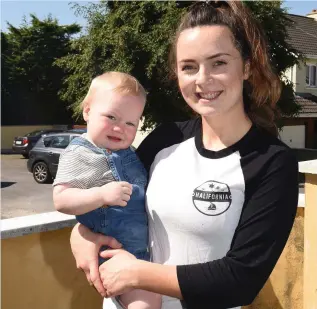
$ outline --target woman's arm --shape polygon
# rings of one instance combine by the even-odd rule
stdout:
[[[85,274],[90,285],[94,285],[98,292],[104,297],[106,296],[105,290],[101,282],[98,269],[98,256],[100,249],[102,245],[108,246],[112,248],[120,248],[123,246],[117,241],[111,237],[91,232],[88,228],[80,224],[76,224],[72,231],[70,241],[72,252],[76,261],[77,268],[83,270]]]
[[[131,254],[124,250],[121,249],[117,250],[109,250],[103,251],[100,255],[104,258],[111,259],[101,265],[99,269],[100,273],[100,277],[103,283],[107,293],[107,297],[110,297],[122,294],[132,289],[142,289],[151,291],[159,294],[166,295],[181,299],[182,297],[177,277],[176,266],[169,266],[138,260]]]
[[[112,258],[100,267],[100,272],[104,287],[110,291],[110,295],[117,295],[126,288],[139,288],[184,299],[188,309],[199,309],[210,308],[211,303],[215,308],[228,308],[250,304],[263,286],[273,269],[285,245],[291,230],[297,210],[298,192],[298,165],[296,159],[290,151],[286,151],[275,159],[273,165],[260,182],[252,195],[245,205],[229,251],[226,256],[221,259],[205,263],[190,265],[169,266],[153,264],[141,261],[128,262],[123,256],[127,254],[120,250],[115,250],[114,255],[117,259]],[[114,283],[110,277],[106,272],[112,273],[116,279]],[[110,257],[111,253],[103,252],[102,257]]]

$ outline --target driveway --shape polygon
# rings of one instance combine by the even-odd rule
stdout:
[[[34,180],[32,174],[28,172],[26,165],[27,161],[20,155],[1,155],[1,219],[24,216],[39,213],[54,211],[54,208],[52,198],[52,184],[37,184]]]

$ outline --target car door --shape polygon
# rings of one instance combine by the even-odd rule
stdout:
[[[50,148],[48,154],[50,156],[49,161],[49,167],[52,175],[55,176],[57,171],[59,159],[61,154],[68,145],[70,141],[70,135],[64,134],[62,135],[55,135],[52,139],[50,143],[49,148]]]

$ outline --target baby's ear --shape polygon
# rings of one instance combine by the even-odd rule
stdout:
[[[84,104],[83,109],[83,117],[86,122],[88,122],[89,118],[90,108],[89,104]]]

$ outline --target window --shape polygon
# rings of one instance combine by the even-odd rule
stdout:
[[[44,146],[46,147],[50,147],[51,141],[52,141],[52,137],[47,137],[43,139]]]
[[[56,136],[52,138],[51,142],[49,147],[56,148],[60,148],[64,149],[68,146],[69,142],[69,137],[68,135],[65,135],[61,136]]]
[[[306,65],[306,85],[312,87],[317,87],[317,65],[308,64],[310,65]]]
[[[40,130],[36,130],[38,131],[34,131],[27,134],[24,136],[29,137],[36,136],[42,133],[44,131]]]

